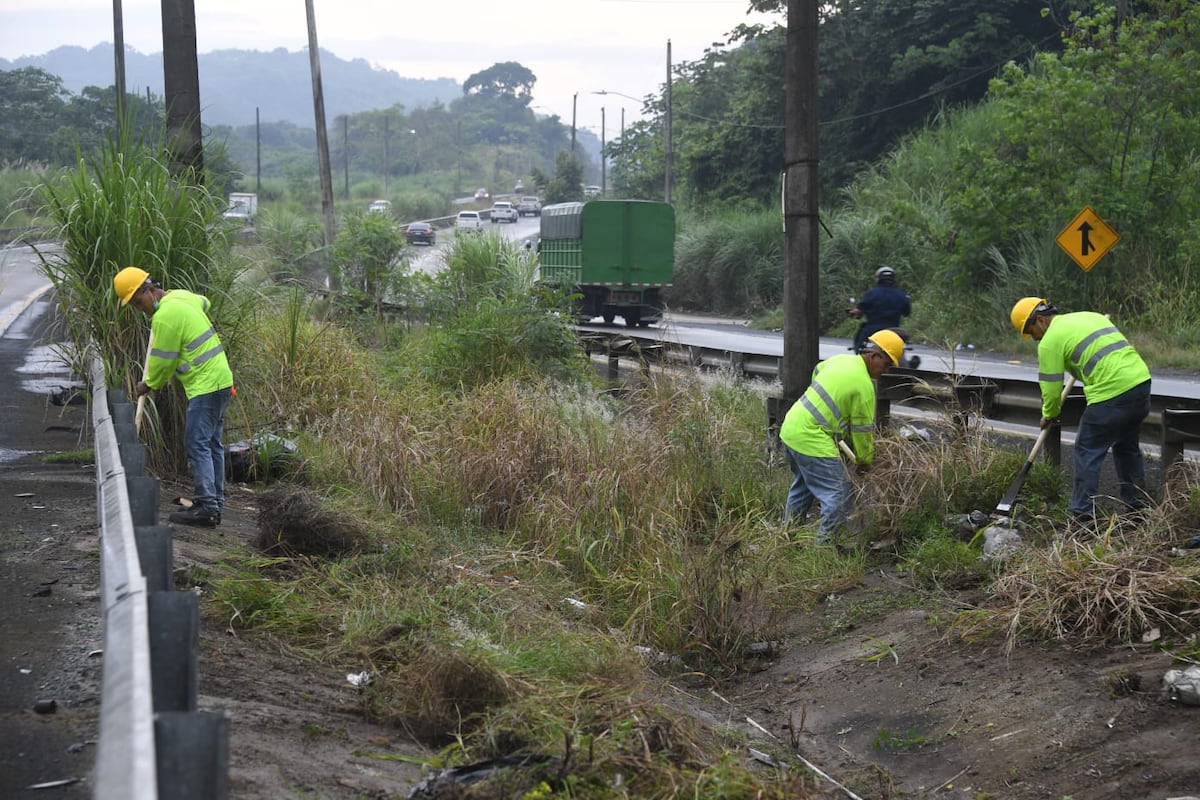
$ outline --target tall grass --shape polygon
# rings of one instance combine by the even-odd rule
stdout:
[[[239,322],[253,305],[249,298],[233,294],[236,271],[226,257],[228,250],[222,227],[213,225],[224,203],[201,186],[172,176],[165,148],[132,138],[125,141],[109,141],[93,154],[80,154],[75,166],[43,182],[33,190],[40,214],[51,227],[47,237],[62,248],[37,248],[43,270],[52,283],[74,348],[63,356],[82,375],[88,349],[94,346],[104,361],[110,386],[123,386],[131,395],[135,383],[141,378],[149,326],[140,313],[120,306],[112,288],[112,277],[125,266],[140,266],[167,289],[184,288],[207,295],[213,302],[211,315],[231,354],[239,349]],[[183,467],[182,434],[186,400],[175,386],[156,395],[147,418],[151,434],[161,445],[154,450],[176,468]]]

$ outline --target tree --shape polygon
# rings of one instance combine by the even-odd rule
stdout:
[[[517,62],[503,62],[471,75],[464,81],[463,92],[465,96],[474,95],[485,97],[503,97],[522,100],[525,106],[532,98],[532,90],[537,79],[533,72]]]
[[[568,150],[561,150],[556,157],[556,175],[547,185],[545,191],[545,199],[547,203],[556,203],[582,200],[583,168],[578,159]]]
[[[378,315],[389,294],[395,287],[396,281],[403,276],[404,265],[397,258],[405,243],[404,235],[387,214],[368,213],[357,209],[345,215],[333,247],[336,268],[344,290],[362,307],[371,307]]]
[[[9,162],[17,160],[58,163],[54,156],[54,135],[61,124],[69,93],[63,86],[61,79],[39,68],[25,67],[17,70],[0,71],[0,152]]]

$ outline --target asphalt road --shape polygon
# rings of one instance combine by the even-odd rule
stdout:
[[[43,454],[89,447],[87,405],[54,406],[49,400],[50,388],[68,385],[73,379],[55,364],[46,344],[59,338],[52,324],[51,304],[38,296],[45,285],[25,258],[11,258],[11,252],[0,251],[0,598],[0,788],[0,798],[88,798],[98,724],[101,633],[95,475],[91,465],[45,463]],[[66,784],[38,790],[30,787],[59,781]]]

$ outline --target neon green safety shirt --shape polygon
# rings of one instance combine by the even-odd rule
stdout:
[[[1083,383],[1087,403],[1092,404],[1111,399],[1151,379],[1149,369],[1135,349],[1106,316],[1095,312],[1074,312],[1052,316],[1038,347],[1038,376],[1043,402],[1043,418],[1056,419],[1061,412],[1061,398],[1064,370]]]
[[[172,290],[161,298],[151,320],[152,348],[147,367],[145,382],[151,389],[159,389],[166,385],[173,376],[178,378],[189,399],[233,386],[233,377],[220,339],[207,316],[211,301],[200,295],[182,290]]]
[[[844,353],[825,360],[814,369],[812,382],[801,397],[788,411],[780,429],[780,439],[798,454],[822,458],[840,458],[837,437],[851,441],[858,465],[872,464],[874,455],[874,431],[876,396],[874,383],[861,356]]]

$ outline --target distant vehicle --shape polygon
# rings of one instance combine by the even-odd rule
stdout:
[[[247,225],[252,224],[256,216],[258,198],[256,193],[241,193],[235,192],[228,195],[229,205],[223,215],[225,219],[241,221]]]
[[[391,214],[391,203],[387,200],[375,200],[370,203],[368,209],[369,212]]]
[[[592,185],[584,186],[584,198],[597,198],[601,196],[602,190],[600,186]]]
[[[478,211],[471,211],[465,210],[458,212],[455,222],[455,230],[456,234],[464,231],[477,233],[482,232],[484,226],[482,217]]]
[[[436,232],[432,225],[426,222],[412,222],[407,225],[405,229],[405,234],[406,244],[413,245],[420,243],[426,244],[431,246],[436,244]]]
[[[620,314],[628,327],[645,326],[662,320],[664,289],[670,286],[673,278],[675,230],[675,214],[671,205],[662,202],[619,200],[595,200],[587,203],[577,202],[548,205],[542,209],[538,246],[541,282],[564,288],[578,295],[577,315],[584,322],[598,315],[609,325]]]
[[[505,201],[496,201],[493,205],[490,214],[490,219],[493,224],[504,222],[515,223],[519,220],[519,215],[517,209],[511,202]]]
[[[540,216],[542,208],[541,203],[539,198],[535,196],[523,196],[520,200],[517,206],[518,216]]]
[[[480,187],[475,193],[473,198],[477,201],[486,201],[490,199],[490,195],[489,191],[485,188]]]
[[[525,190],[522,180],[518,180],[514,188],[513,192],[516,196],[522,194]]]

